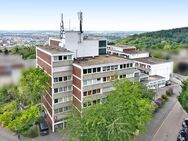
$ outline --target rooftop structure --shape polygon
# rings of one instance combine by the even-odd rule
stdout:
[[[147,57],[145,58],[139,58],[133,59],[136,61],[148,64],[158,64],[170,62],[171,61],[159,59],[157,58]]]

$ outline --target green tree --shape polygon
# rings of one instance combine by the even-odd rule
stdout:
[[[18,90],[17,86],[11,85],[7,85],[9,86],[5,86],[1,88],[0,89],[0,106],[4,104],[13,101],[11,100],[15,100],[18,95]]]
[[[27,109],[22,111],[21,111],[20,115],[16,116],[15,119],[14,119],[7,125],[7,129],[8,128],[14,131],[17,131],[23,134],[26,134],[27,132],[30,128],[31,127],[35,124],[39,122],[39,107],[35,106],[32,106]]]
[[[188,80],[184,81],[183,82],[182,91],[180,95],[179,94],[178,99],[180,103],[186,112],[188,112]]]
[[[42,94],[44,93],[44,90],[49,88],[48,80],[49,78],[47,74],[42,70],[39,68],[28,68],[30,69],[24,70],[22,72],[21,78],[19,84],[22,91],[20,97],[23,104],[30,105],[38,104],[40,102]]]
[[[133,83],[127,80],[119,80],[114,83],[115,90],[108,95],[107,101],[101,104],[94,105],[84,110],[81,116],[79,114],[73,113],[69,119],[68,117],[67,123],[68,123],[67,127],[64,131],[64,135],[68,135],[67,138],[74,140],[79,139],[83,141],[90,141],[88,140],[97,141],[129,141],[133,139],[137,135],[143,133],[146,129],[146,124],[151,120],[154,107],[151,101],[151,96],[148,97],[149,92],[146,87],[144,87],[137,82]],[[148,94],[145,96],[143,92],[143,88]]]

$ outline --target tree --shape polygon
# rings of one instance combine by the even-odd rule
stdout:
[[[81,116],[74,112],[71,116],[67,121],[67,129],[63,130],[64,134],[68,135],[67,138],[74,140],[79,139],[83,141],[89,141],[87,140],[98,141],[129,141],[133,139],[137,135],[144,132],[146,129],[146,125],[152,117],[152,113],[154,109],[150,96],[144,96],[143,89],[148,92],[146,87],[144,87],[137,82],[133,83],[128,80],[117,80],[114,84],[115,90],[111,92],[107,98],[107,101],[101,104],[94,105],[84,110]]]
[[[178,99],[180,103],[186,112],[188,112],[188,80],[184,81],[183,82],[182,91],[180,95],[179,94]]]
[[[0,89],[0,106],[4,104],[13,101],[11,100],[15,100],[18,95],[18,90],[17,86],[11,85],[7,86],[5,86],[1,88]]]
[[[10,129],[14,131],[18,131],[19,133],[26,134],[29,129],[38,122],[39,122],[39,107],[35,106],[32,106],[27,109],[22,111],[21,112],[21,113],[12,120],[12,121],[6,126]]]
[[[44,92],[44,90],[49,88],[48,80],[49,78],[47,74],[42,70],[39,68],[30,68],[28,69],[23,71],[21,77],[19,84],[22,91],[21,95],[20,96],[22,103],[28,105],[34,105],[39,103],[42,95]]]

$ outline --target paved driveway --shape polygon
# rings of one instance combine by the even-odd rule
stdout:
[[[174,106],[170,113],[168,114],[166,118],[161,125],[154,135],[151,140],[154,141],[176,141],[177,139],[178,133],[181,127],[182,122],[184,118],[188,116],[188,114],[184,111],[179,102],[177,102]]]

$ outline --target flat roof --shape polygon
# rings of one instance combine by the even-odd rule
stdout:
[[[142,62],[148,64],[158,64],[163,63],[170,62],[170,61],[159,59],[157,58],[148,57],[144,58],[140,58],[132,59],[139,62]]]
[[[137,48],[135,46],[127,45],[108,45],[108,47],[117,47],[125,49],[128,48]]]
[[[79,65],[83,67],[87,66],[98,65],[105,64],[120,63],[125,63],[127,61],[132,62],[132,60],[124,59],[126,58],[116,56],[108,55],[99,55],[101,56],[97,56],[93,58],[92,57],[90,58],[79,58],[74,61],[74,63]]]
[[[44,50],[52,54],[66,53],[72,53],[72,52],[63,47],[47,46],[39,46],[39,48]]]

